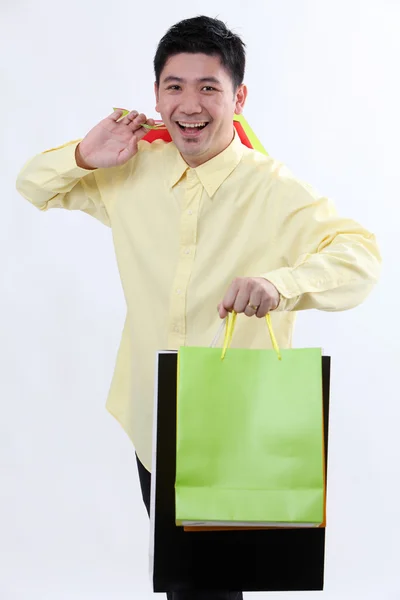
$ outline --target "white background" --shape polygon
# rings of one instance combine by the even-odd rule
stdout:
[[[204,14],[220,17],[246,40],[248,51],[247,81],[249,94],[245,115],[271,155],[285,162],[294,173],[334,199],[341,214],[357,219],[377,234],[384,261],[382,281],[364,305],[350,312],[331,314],[313,312],[300,314],[295,335],[295,346],[322,346],[333,358],[326,577],[324,593],[246,595],[283,600],[322,597],[331,600],[400,599],[399,442],[399,236],[399,112],[400,2],[395,0],[250,0],[200,0],[146,3],[96,0],[2,0],[0,8],[1,94],[0,344],[0,600],[148,600],[153,597],[148,574],[148,520],[141,500],[132,443],[104,407],[122,327],[125,308],[109,229],[84,214],[54,210],[42,215],[15,192],[15,179],[22,165],[34,154],[82,136],[117,105],[154,115],[152,58],[158,41],[170,25],[183,18]]]

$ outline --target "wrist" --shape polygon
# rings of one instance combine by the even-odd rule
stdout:
[[[91,166],[87,163],[86,163],[81,154],[80,149],[80,144],[78,144],[75,151],[75,160],[78,167],[87,170],[94,170],[97,168]]]

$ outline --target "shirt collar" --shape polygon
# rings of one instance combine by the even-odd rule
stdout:
[[[222,152],[205,163],[194,169],[199,179],[206,191],[211,199],[222,184],[233,171],[239,163],[243,155],[243,145],[235,129],[233,140],[230,145]],[[184,160],[176,148],[175,144],[171,143],[175,153],[175,160],[172,166],[170,174],[170,188],[174,187],[182,177],[185,172],[190,168]]]

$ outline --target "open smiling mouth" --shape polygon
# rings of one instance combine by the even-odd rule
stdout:
[[[176,123],[178,124],[178,125],[181,130],[188,134],[194,135],[198,133],[204,129],[208,124],[208,122],[190,123],[188,123],[181,121]]]

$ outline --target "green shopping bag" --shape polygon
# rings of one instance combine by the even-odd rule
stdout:
[[[178,352],[176,483],[176,524],[191,527],[224,526],[277,527],[317,527],[324,523],[325,501],[325,481],[322,384],[322,358],[320,349],[291,349],[279,351],[273,334],[269,314],[267,320],[274,350],[229,349],[236,317],[234,313],[228,318],[223,351],[217,348],[183,347]]]

